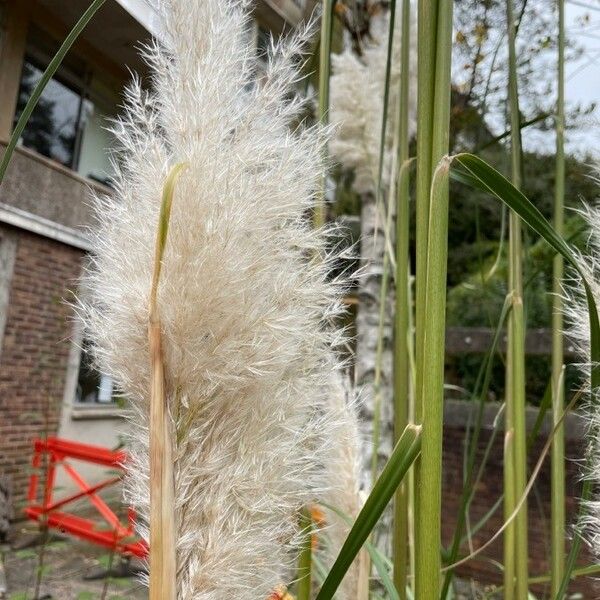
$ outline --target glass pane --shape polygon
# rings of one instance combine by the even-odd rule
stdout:
[[[83,403],[95,403],[97,400],[98,391],[100,383],[100,375],[93,369],[89,363],[89,356],[85,349],[82,353],[76,393],[76,402]]]
[[[82,347],[75,401],[76,403],[95,404],[106,404],[115,402],[114,394],[115,390],[112,380],[108,377],[99,373],[92,364],[89,346],[89,340],[84,340]]]
[[[46,87],[23,133],[21,140],[24,146],[32,149],[69,167],[73,167],[74,153],[81,98],[79,94],[57,80],[53,78]],[[17,107],[16,120],[19,117],[35,86],[41,78],[43,71],[29,61],[25,60],[20,87]]]
[[[111,378],[101,374],[100,379],[100,384],[98,390],[97,402],[101,403],[111,403],[113,400],[113,383]]]
[[[80,175],[110,186],[110,177],[113,173],[109,151],[114,145],[112,134],[107,130],[108,118],[99,108],[96,102],[86,98],[83,104],[81,123],[82,134],[77,169]]]

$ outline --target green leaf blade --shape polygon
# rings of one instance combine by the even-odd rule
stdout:
[[[363,508],[357,518],[338,556],[317,596],[317,600],[331,600],[346,573],[394,494],[396,489],[412,464],[420,453],[421,439],[421,427],[416,425],[408,425],[399,440],[390,458],[377,481]]]

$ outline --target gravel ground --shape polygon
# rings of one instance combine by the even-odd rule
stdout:
[[[119,561],[113,558],[99,547],[70,538],[51,538],[46,545],[39,600],[147,600],[147,591],[135,576],[129,577],[110,577],[98,580],[87,580],[86,577],[106,570],[111,560],[116,567]],[[11,537],[13,548],[0,546],[0,552],[4,557],[4,565],[8,588],[7,600],[33,600],[36,578],[39,562],[39,546],[19,550],[15,549],[36,536],[37,531],[34,524],[25,524],[15,527]],[[481,589],[468,582],[457,580],[455,600],[474,600],[487,597]],[[4,599],[0,593],[0,600]]]
[[[70,538],[52,539],[45,545],[44,561],[39,600],[139,600],[148,599],[146,590],[136,577],[111,577],[98,580],[86,580],[86,577],[105,570],[111,561],[117,567],[119,560],[113,558],[99,547]],[[13,549],[4,546],[4,564],[8,593],[6,598],[10,600],[33,600],[36,579],[36,575],[39,571],[39,546],[18,550],[14,549],[36,536],[36,527],[26,524],[16,527],[11,538]]]

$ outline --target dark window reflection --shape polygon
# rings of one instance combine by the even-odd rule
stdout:
[[[93,404],[109,404],[118,400],[114,393],[112,380],[108,377],[100,374],[96,369],[92,362],[89,344],[89,340],[84,340],[81,356],[76,393],[76,403]]]
[[[75,148],[80,115],[81,99],[80,94],[56,79],[52,79],[48,83],[22,135],[22,144],[68,167],[73,167],[75,160]],[[20,87],[15,122],[19,117],[35,86],[41,78],[43,71],[30,61],[25,60]]]

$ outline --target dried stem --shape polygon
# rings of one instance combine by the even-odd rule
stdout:
[[[167,402],[165,375],[161,336],[161,326],[157,295],[163,256],[166,242],[175,183],[186,164],[177,164],[170,172],[164,187],[157,235],[153,276],[149,307],[148,337],[150,348],[151,377],[150,416],[149,426],[150,446],[150,571],[149,595],[150,600],[176,600],[176,555],[173,458],[173,432]]]

